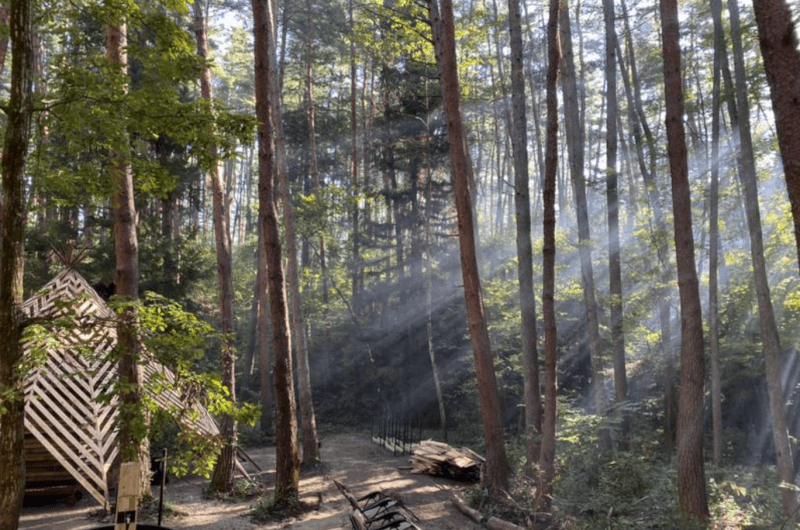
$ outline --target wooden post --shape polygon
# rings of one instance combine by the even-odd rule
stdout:
[[[139,468],[139,462],[127,462],[120,465],[120,477],[117,496],[116,514],[114,530],[135,530],[137,522],[136,518],[139,495],[141,490]]]
[[[157,521],[158,526],[161,526],[163,510],[163,499],[165,486],[167,475],[167,450],[166,446],[163,450],[162,457],[160,465],[161,471],[161,477],[159,497],[158,520]]]

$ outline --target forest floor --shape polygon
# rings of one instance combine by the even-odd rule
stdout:
[[[220,530],[274,529],[331,530],[351,527],[347,518],[349,505],[333,484],[334,478],[348,486],[356,497],[378,489],[399,498],[419,517],[422,530],[475,530],[480,528],[460,513],[449,500],[453,492],[463,488],[464,484],[442,478],[411,474],[408,468],[408,457],[396,457],[370,442],[366,434],[334,434],[322,438],[321,455],[322,465],[301,474],[300,501],[312,506],[308,511],[272,523],[255,523],[250,515],[255,499],[236,501],[207,499],[202,492],[208,480],[195,477],[172,479],[165,489],[165,500],[173,513],[162,520],[162,525],[173,529]],[[101,517],[96,501],[87,496],[71,508],[58,501],[50,505],[24,507],[19,528],[23,530],[87,530],[111,524],[110,516]],[[249,448],[248,453],[263,471],[255,473],[255,478],[265,486],[270,495],[275,475],[275,448]],[[139,523],[156,524],[158,515],[141,514]],[[158,487],[153,487],[153,494],[158,498]]]

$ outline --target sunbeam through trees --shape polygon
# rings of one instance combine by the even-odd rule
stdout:
[[[794,528],[798,523],[800,408],[800,114],[797,3],[778,0],[735,1],[527,0],[310,0],[78,2],[10,1],[0,6],[0,126],[3,135],[0,237],[0,529],[29,528],[22,500],[45,488],[85,489],[96,467],[115,491],[122,462],[139,462],[138,492],[151,492],[147,459],[174,453],[171,473],[204,475],[215,495],[227,499],[257,491],[252,515],[312,525],[308,511],[343,510],[337,524],[370,524],[370,510],[335,493],[333,500],[309,482],[333,478],[350,488],[388,492],[390,479],[351,483],[326,445],[329,439],[371,441],[377,424],[385,427],[361,466],[366,470],[402,443],[395,469],[411,478],[407,447],[431,437],[444,455],[470,455],[470,472],[435,480],[441,491],[458,492],[463,512],[534,529]],[[102,324],[79,318],[80,299],[58,301],[58,316],[22,318],[21,305],[66,268],[81,274],[115,312]],[[177,432],[187,410],[156,411],[151,395],[173,395],[144,375],[151,358],[173,371],[182,397],[202,404],[217,423],[204,434]],[[119,342],[101,359],[89,342],[113,327]],[[46,414],[47,436],[25,426],[32,399]],[[274,448],[274,461],[254,472],[247,451]],[[76,464],[57,443],[67,436],[84,450]],[[115,412],[98,424],[78,412],[103,406]],[[422,508],[419,528],[452,528]],[[69,369],[46,352],[68,347],[76,361]],[[43,458],[54,465],[50,482],[34,480]],[[94,447],[96,433],[117,432],[113,447]],[[102,378],[90,368],[102,360],[119,368]],[[86,339],[66,346],[65,325]],[[30,386],[34,378],[46,378],[53,395]]]

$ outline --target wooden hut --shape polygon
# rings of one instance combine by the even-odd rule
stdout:
[[[108,360],[108,354],[117,343],[113,312],[81,275],[68,267],[22,305],[22,310],[27,317],[40,320],[57,316],[64,308],[57,302],[72,300],[76,326],[60,333],[58,346],[46,346],[44,363],[32,363],[36,366],[24,380],[26,444],[26,488],[38,489],[43,486],[62,487],[73,479],[105,508],[109,508],[109,473],[118,453],[116,418],[116,395],[105,403],[100,397],[110,392],[117,370],[116,364]],[[176,384],[168,385],[149,395],[167,411],[174,406],[183,411],[195,410],[196,414],[182,414],[178,420],[182,427],[214,435],[220,434],[217,425],[204,407],[193,398],[182,396]],[[169,383],[175,382],[175,374],[152,359],[144,365],[145,379],[152,379],[157,372]],[[25,355],[34,355],[42,349],[29,343],[25,345]],[[82,348],[89,348],[93,355],[85,355]]]

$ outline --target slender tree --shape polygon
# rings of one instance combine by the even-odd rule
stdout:
[[[668,446],[672,447],[674,443],[675,409],[674,358],[672,342],[672,324],[670,304],[670,287],[673,282],[673,271],[670,259],[670,254],[667,219],[662,204],[662,200],[656,177],[657,165],[656,139],[649,126],[644,108],[641,92],[641,79],[639,75],[626,3],[622,0],[621,5],[625,30],[626,53],[628,60],[628,68],[624,65],[622,53],[618,51],[618,57],[629,110],[628,114],[639,168],[644,182],[644,191],[656,222],[653,237],[658,263],[659,284],[654,293],[658,309],[660,329],[660,350],[666,366],[662,379],[665,390],[665,433]]]
[[[229,202],[226,196],[225,188],[217,160],[217,149],[213,144],[210,148],[209,158],[213,161],[208,173],[212,191],[212,205],[221,317],[220,330],[224,334],[221,346],[221,371],[223,383],[228,392],[228,399],[235,404],[235,356],[232,336],[235,330],[233,303],[232,263]],[[234,415],[224,414],[221,421],[222,449],[215,465],[211,480],[212,491],[227,492],[233,490],[235,473],[237,427]],[[207,31],[207,16],[203,10],[204,4],[203,0],[195,0],[194,5],[194,28],[198,54],[205,62],[200,76],[201,96],[209,105],[213,105],[212,92],[212,76],[208,54]]]
[[[0,217],[2,224],[2,238],[0,242],[0,389],[4,396],[0,401],[0,472],[0,530],[16,530],[22,504],[25,478],[24,445],[24,402],[22,392],[22,376],[17,367],[23,352],[21,342],[23,323],[20,307],[23,295],[24,231],[26,215],[26,201],[24,171],[27,157],[32,112],[33,62],[31,10],[31,0],[10,0],[9,27],[12,54],[10,99],[5,110],[7,120],[2,155],[2,187]]]
[[[800,266],[800,54],[793,14],[785,0],[753,0],[753,7],[758,28],[760,48],[769,85],[779,144],[793,219],[798,256],[798,262]]]
[[[270,344],[270,313],[267,266],[267,262],[262,222],[257,225],[258,238],[256,283],[257,313],[256,333],[258,349],[259,383],[259,399],[261,406],[260,428],[263,434],[269,436],[274,435],[273,408],[273,395],[272,360]]]
[[[508,0],[511,55],[512,127],[512,149],[514,161],[515,180],[514,193],[516,228],[516,240],[518,259],[518,277],[522,334],[522,348],[527,456],[527,472],[532,473],[532,467],[538,460],[540,453],[541,421],[541,395],[540,397],[535,302],[533,292],[533,262],[531,236],[531,225],[527,138],[527,120],[526,115],[521,18],[519,0]]]
[[[603,0],[606,51],[605,60],[606,94],[607,107],[606,114],[606,185],[609,250],[610,317],[613,357],[615,400],[618,407],[622,407],[627,399],[627,382],[623,325],[623,297],[620,250],[619,223],[619,209],[617,159],[617,127],[618,111],[617,107],[616,40],[614,0]],[[621,409],[622,419],[621,437],[619,447],[624,450],[628,449],[627,432],[627,417]]]
[[[358,198],[358,128],[356,106],[356,75],[357,75],[353,10],[353,0],[348,1],[348,12],[350,31],[350,104],[351,160],[351,186],[353,195],[351,216],[352,220],[352,257],[354,265],[351,280],[351,291],[353,300],[357,300],[361,286],[360,243],[360,222]]]
[[[764,247],[758,196],[758,186],[755,168],[755,160],[750,129],[748,91],[741,34],[741,27],[737,0],[728,0],[730,17],[736,96],[739,112],[739,174],[744,194],[746,216],[751,248],[751,256],[758,309],[762,344],[764,351],[771,420],[779,480],[788,485],[794,484],[794,468],[792,451],[787,424],[785,399],[781,384],[782,352],[771,297],[764,255]],[[797,518],[798,505],[797,494],[793,488],[782,486],[781,491],[784,516],[793,520]]]
[[[469,183],[471,164],[466,152],[466,142],[460,107],[460,90],[457,67],[455,44],[455,32],[452,0],[427,0],[446,119],[453,186],[455,191],[462,275],[477,381],[486,452],[486,462],[482,479],[493,495],[508,488],[508,464],[505,451],[505,443],[500,402],[489,337],[483,305],[476,253],[475,234]]]
[[[541,475],[538,502],[539,507],[546,510],[550,508],[555,472],[555,457],[557,398],[557,332],[555,312],[555,230],[556,224],[555,209],[556,177],[558,154],[558,118],[557,85],[558,67],[560,60],[560,51],[558,42],[559,0],[549,0],[547,31],[548,62],[546,80],[547,120],[546,124],[545,167],[543,182],[543,288],[542,301],[545,337],[544,351],[545,377],[543,432],[540,462]]]
[[[312,184],[315,193],[320,195],[322,186],[318,164],[315,99],[314,92],[314,72],[313,68],[314,56],[313,50],[314,40],[313,6],[311,0],[307,0],[306,5],[306,116],[308,135],[308,155]],[[328,277],[326,255],[326,247],[324,233],[320,233],[319,244],[320,271],[322,279],[322,298],[324,303],[328,303]],[[303,402],[303,391],[301,388],[301,417],[306,418],[308,413],[307,406]],[[307,462],[306,458],[307,442],[304,434],[303,450],[304,448],[303,463]],[[305,418],[303,429],[311,427]],[[309,458],[316,458],[316,450],[309,454]],[[316,429],[314,425],[314,441],[316,441]],[[313,416],[313,406],[310,414]]]
[[[660,0],[666,108],[666,126],[671,179],[675,242],[681,314],[681,368],[677,438],[678,460],[678,492],[680,513],[684,520],[692,519],[704,523],[708,518],[708,509],[704,469],[703,428],[705,366],[703,346],[702,314],[694,255],[694,242],[692,229],[691,202],[685,135],[683,124],[684,108],[677,0]]]
[[[119,130],[109,157],[108,169],[112,190],[112,201],[116,269],[114,280],[116,293],[126,304],[119,313],[117,328],[117,346],[119,353],[119,374],[120,403],[118,418],[119,429],[118,437],[122,462],[138,461],[140,468],[140,485],[142,493],[149,493],[149,476],[150,466],[146,411],[142,401],[144,375],[140,361],[141,346],[136,332],[137,322],[135,303],[138,298],[139,282],[137,219],[129,141],[127,131]],[[124,16],[112,10],[106,29],[105,38],[107,60],[116,67],[112,84],[114,96],[121,99],[127,91],[128,69],[127,44],[127,28]]]
[[[298,265],[298,255],[291,193],[285,159],[285,145],[280,105],[276,105],[273,98],[273,118],[277,132],[276,141],[276,168],[283,205],[283,216],[286,246],[286,280],[288,292],[293,355],[297,368],[297,377],[302,435],[302,463],[310,464],[319,460],[319,441],[313,404],[308,351],[305,330],[305,320],[301,295]],[[311,30],[307,39],[307,70],[306,75],[307,107],[307,118],[311,167],[314,189],[318,194],[320,186],[319,171],[317,167],[315,118],[314,110]],[[327,291],[327,285],[324,256],[325,240],[320,236],[320,252],[323,281],[323,292]],[[311,0],[307,4],[307,23],[311,21]]]
[[[592,259],[592,243],[587,201],[584,167],[585,154],[578,99],[578,91],[570,25],[568,0],[561,0],[559,18],[561,51],[560,68],[562,91],[564,95],[565,130],[567,147],[569,155],[570,175],[575,198],[578,229],[578,242],[581,270],[581,281],[584,298],[586,326],[586,335],[591,358],[592,376],[592,387],[597,415],[603,417],[606,411],[602,354],[602,342],[599,331],[599,319]],[[600,444],[602,448],[609,449],[610,439],[608,429],[602,429],[600,436]]]
[[[721,102],[721,73],[722,55],[725,51],[725,42],[722,23],[722,0],[712,0],[711,5],[714,28],[714,49],[712,95],[712,134],[711,173],[709,191],[709,292],[709,347],[711,375],[712,429],[712,447],[713,462],[717,465],[722,465],[722,415],[721,382],[719,351],[718,265],[719,259],[719,167],[720,158],[719,153]]]
[[[279,105],[278,76],[275,41],[275,10],[272,0],[252,0],[254,26],[256,114],[258,119],[259,201],[259,215],[264,235],[264,244],[268,267],[268,278],[274,362],[276,425],[276,461],[275,502],[287,503],[297,498],[299,479],[299,455],[298,436],[292,367],[290,325],[285,287],[275,188],[277,183],[276,122],[274,108]]]
[[[443,441],[447,444],[448,438],[446,408],[440,373],[436,359],[434,343],[433,318],[433,302],[432,298],[433,286],[433,269],[431,257],[431,196],[432,180],[430,173],[427,175],[426,194],[425,242],[426,248],[426,276],[425,280],[427,321],[427,342],[439,412]],[[430,152],[430,144],[426,148],[426,153]],[[426,166],[430,171],[429,160]]]

